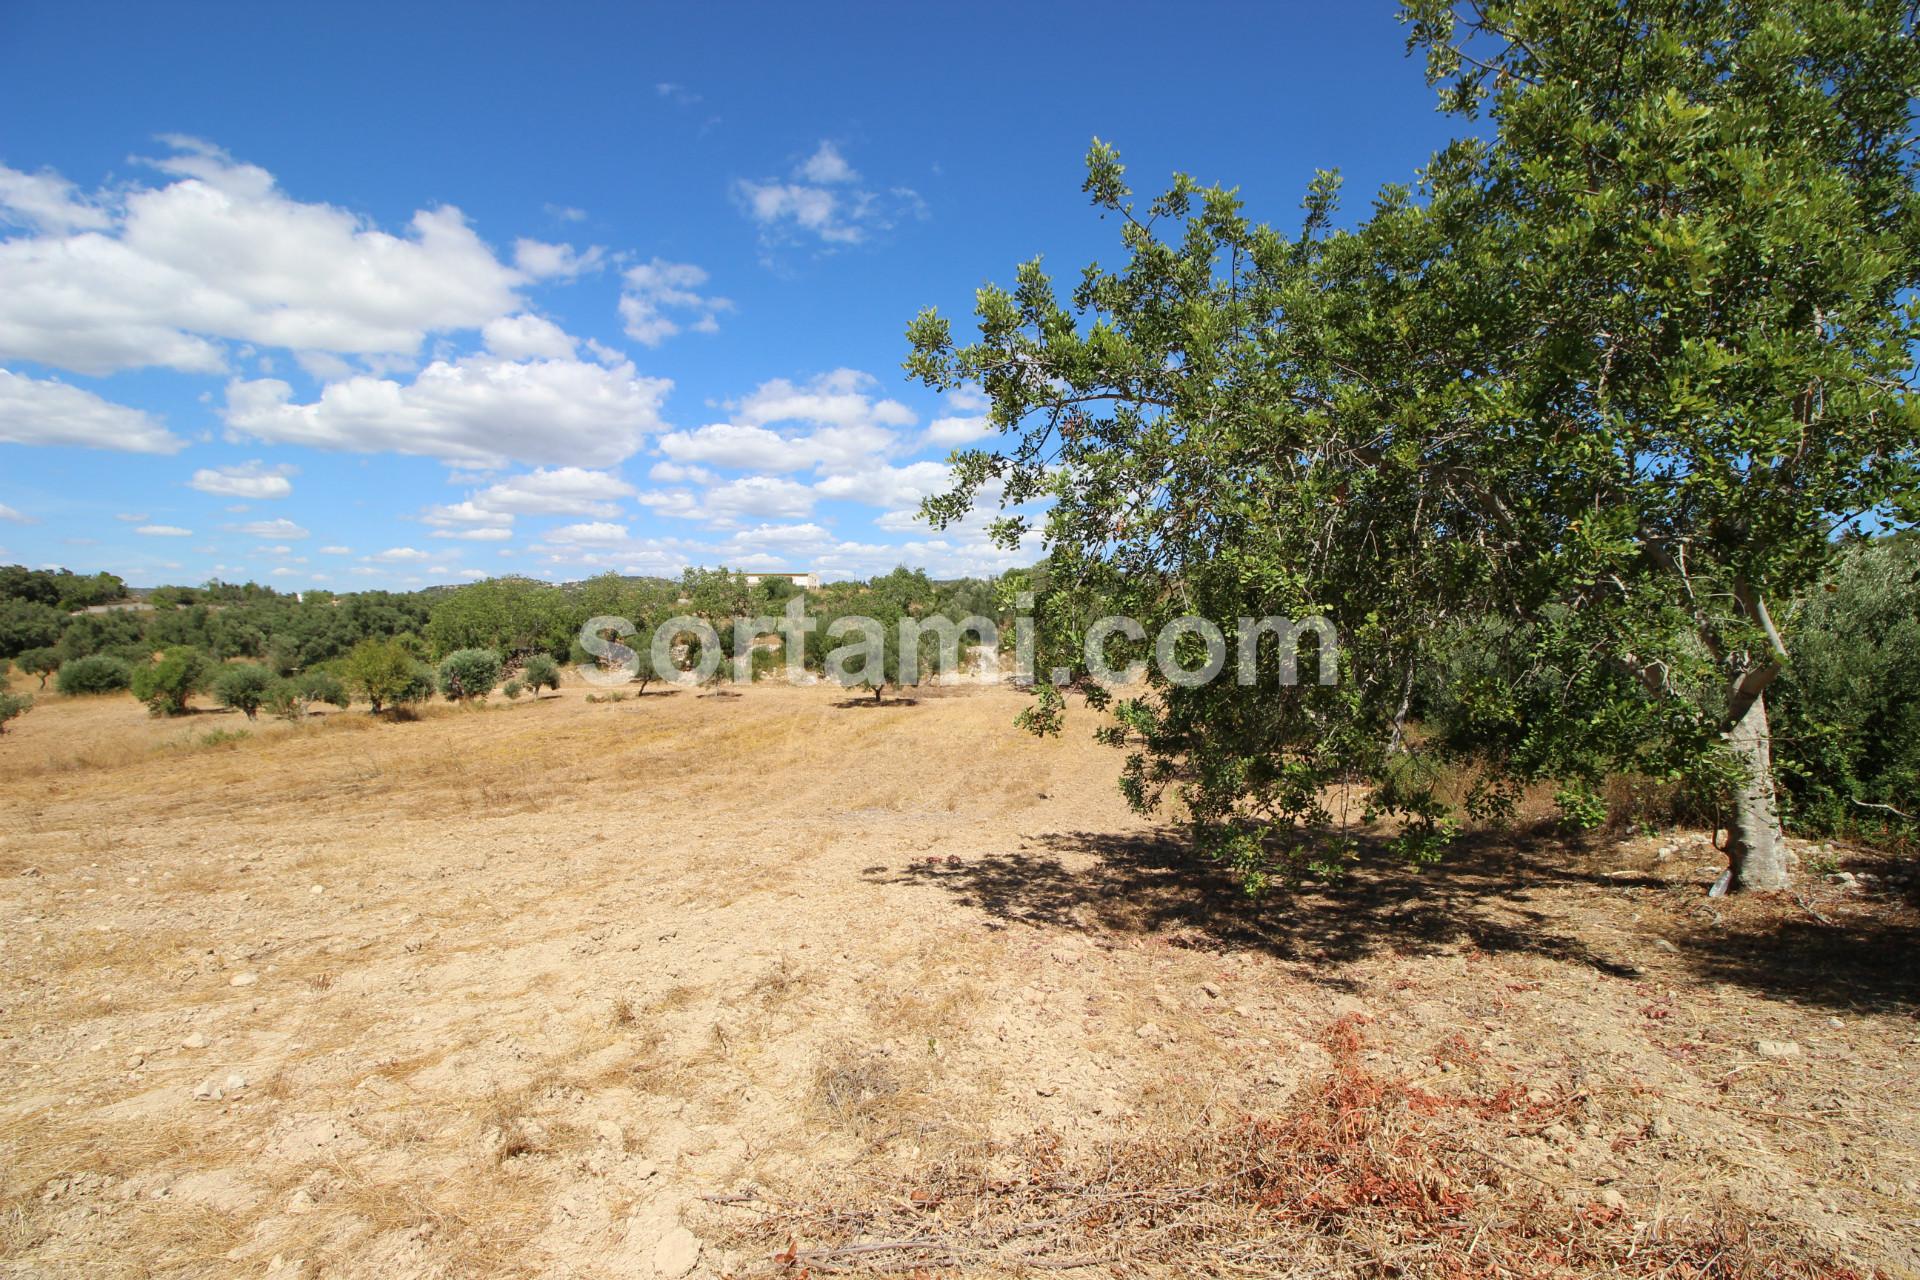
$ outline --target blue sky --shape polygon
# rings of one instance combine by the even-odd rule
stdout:
[[[975,289],[1037,253],[1066,278],[1117,245],[1080,193],[1081,159],[1095,134],[1119,146],[1137,190],[1151,193],[1175,168],[1241,188],[1254,215],[1291,227],[1314,169],[1341,168],[1352,218],[1382,181],[1405,180],[1459,124],[1438,115],[1390,5],[416,5],[73,5],[14,2],[0,12],[0,560],[118,572],[137,585],[250,578],[286,589],[419,586],[513,572],[569,580],[602,571],[675,572],[687,563],[818,569],[830,577],[866,576],[904,562],[943,576],[996,571],[1038,555],[990,548],[977,525],[935,533],[913,519],[918,498],[941,487],[946,455],[982,431],[978,399],[927,393],[900,374],[905,322],[931,304],[966,322]]]

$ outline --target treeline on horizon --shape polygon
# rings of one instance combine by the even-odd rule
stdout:
[[[639,630],[632,639],[641,685],[678,674],[655,669],[645,640],[670,617],[695,616],[714,625],[725,660],[735,657],[730,618],[779,614],[802,589],[781,577],[748,586],[744,572],[691,568],[677,580],[609,574],[563,585],[513,577],[409,592],[282,592],[253,583],[158,587],[141,593],[146,608],[99,608],[134,602],[120,577],[0,566],[0,659],[64,693],[124,690],[166,668],[189,687],[167,706],[183,706],[185,693],[212,689],[224,666],[242,664],[283,685],[278,705],[298,716],[313,701],[373,701],[386,710],[448,690],[441,668],[455,655],[496,654],[496,679],[528,674],[530,662],[593,662],[579,642],[581,628],[594,617],[626,618]],[[1797,657],[1779,682],[1774,744],[1791,823],[1801,831],[1909,839],[1920,807],[1920,706],[1909,694],[1920,682],[1920,538],[1848,538],[1830,573],[1785,614]],[[895,622],[906,617],[992,618],[1009,646],[1017,596],[1046,588],[1047,565],[987,577],[940,581],[904,567],[866,581],[839,582],[806,591],[808,614],[817,621],[801,658],[808,671],[824,672],[832,619],[859,614],[887,624],[890,639],[875,668],[850,675],[874,693],[902,677]],[[1416,690],[1416,719],[1439,725],[1458,713],[1473,684],[1473,645],[1466,640],[1449,669],[1428,671]],[[756,677],[784,667],[784,655],[764,647],[751,655]],[[1108,652],[1115,666],[1137,656],[1119,639]],[[698,641],[682,645],[677,667],[698,661]],[[1100,601],[1082,600],[1087,618],[1101,613]],[[1497,619],[1461,624],[1463,637]],[[252,705],[274,705],[263,684]],[[919,670],[932,670],[934,654],[921,652]]]

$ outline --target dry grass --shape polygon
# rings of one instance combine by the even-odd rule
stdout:
[[[1043,1132],[888,1177],[837,1182],[802,1200],[721,1199],[751,1217],[731,1229],[732,1240],[768,1260],[753,1274],[794,1275],[845,1271],[926,1277],[930,1267],[977,1275],[1112,1268],[1115,1274],[1485,1277],[1601,1276],[1861,1280],[1865,1273],[1823,1256],[1816,1246],[1729,1204],[1716,1204],[1682,1215],[1635,1218],[1623,1207],[1596,1202],[1570,1206],[1485,1149],[1511,1124],[1538,1126],[1570,1118],[1572,1099],[1530,1103],[1517,1090],[1432,1092],[1362,1065],[1362,1020],[1351,1016],[1330,1023],[1321,1037],[1334,1065],[1277,1115],[1213,1112],[1087,1153],[1075,1153],[1057,1133]],[[822,1068],[815,1090],[834,1115],[864,1117],[897,1086],[870,1062],[850,1061]]]
[[[1077,735],[1041,742],[1012,730],[1016,694],[936,693],[880,713],[840,708],[838,690],[773,687],[722,700],[679,693],[588,706],[582,688],[497,711],[434,707],[403,723],[347,712],[295,726],[212,714],[155,722],[131,698],[48,699],[0,741],[0,1254],[0,1275],[260,1274],[272,1261],[325,1276],[646,1275],[660,1233],[690,1221],[708,1238],[703,1274],[921,1268],[947,1275],[1051,1271],[1085,1257],[1128,1275],[1280,1272],[1529,1275],[1592,1273],[1792,1276],[1883,1259],[1916,1268],[1902,1229],[1919,1194],[1909,1001],[1889,963],[1911,922],[1894,901],[1807,885],[1808,913],[1702,905],[1689,853],[1659,865],[1559,849],[1525,863],[1510,841],[1423,879],[1393,872],[1262,908],[1166,851],[1114,793],[1112,757]],[[700,1196],[763,1196],[724,1212],[745,1256],[730,1259]],[[1755,1062],[1759,1035],[1803,1043],[1798,1062]],[[250,1082],[216,1100],[193,1094],[233,1073]],[[1375,1021],[1338,1020],[1338,1000],[1365,1001]],[[1538,1131],[1556,1124],[1577,1132],[1551,1150]],[[1656,1112],[1683,1136],[1642,1137]]]

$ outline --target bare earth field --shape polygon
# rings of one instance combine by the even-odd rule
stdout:
[[[1799,892],[1772,902],[1708,902],[1719,859],[1700,832],[1572,846],[1536,833],[1479,833],[1440,871],[1372,870],[1335,889],[1251,905],[1125,808],[1086,714],[1049,742],[1014,729],[1017,692],[957,688],[874,709],[833,690],[762,686],[731,697],[675,692],[589,705],[584,690],[388,724],[354,710],[296,728],[213,713],[153,722],[131,698],[43,699],[0,743],[0,1276],[1012,1276],[1920,1276],[1920,988],[1913,879],[1867,853],[1806,847]]]

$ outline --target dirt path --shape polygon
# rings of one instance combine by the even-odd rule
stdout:
[[[1327,896],[1255,909],[1181,863],[1117,797],[1114,757],[1078,731],[1040,742],[1011,728],[1017,694],[970,689],[872,709],[823,690],[761,687],[734,698],[677,693],[588,705],[582,692],[389,726],[355,712],[298,732],[264,724],[238,742],[200,744],[235,716],[157,727],[130,700],[46,701],[0,744],[0,1068],[0,1275],[750,1275],[931,1262],[930,1274],[1012,1274],[1015,1256],[984,1236],[978,1256],[881,1250],[903,1187],[960,1165],[1029,1188],[1035,1134],[1069,1165],[1144,1136],[1214,1132],[1226,1116],[1275,1114],[1340,1070],[1512,1103],[1481,1132],[1488,1204],[1514,1184],[1625,1232],[1689,1213],[1743,1207],[1793,1248],[1904,1276],[1920,1270],[1912,910],[1889,885],[1861,894],[1815,882],[1805,906],[1701,913],[1706,851],[1670,836],[1586,855],[1487,844],[1442,874],[1370,876]],[[1189,1274],[1142,1245],[1143,1274]],[[771,1257],[798,1230],[793,1266]]]

